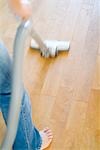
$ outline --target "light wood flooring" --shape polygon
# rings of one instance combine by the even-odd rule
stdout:
[[[51,128],[54,134],[54,139],[48,150],[100,150],[100,1],[98,0],[41,0],[34,0],[32,4],[33,8],[33,25],[38,32],[39,32],[43,39],[71,40],[71,47],[69,53],[62,53],[56,58],[45,59],[40,56],[39,52],[29,49],[26,52],[24,66],[24,80],[25,86],[29,93],[31,99],[33,120],[37,127],[37,128],[41,129],[47,126]],[[8,48],[11,55],[12,55],[12,45],[15,34],[16,28],[19,23],[14,18],[8,8],[5,0],[4,1],[0,0],[0,38],[4,40],[5,43]],[[5,131],[5,126],[1,114],[0,115],[0,140],[1,142]]]

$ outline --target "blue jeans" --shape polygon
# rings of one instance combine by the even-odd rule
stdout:
[[[28,95],[26,91],[24,89],[23,92],[23,96],[20,113],[19,122],[16,137],[12,148],[14,149],[12,150],[40,150],[42,141],[38,130],[35,127],[32,122],[31,113],[31,109],[30,100]],[[0,42],[0,108],[4,119],[7,126],[7,122],[9,110],[11,95],[11,91],[12,73],[12,62],[8,54],[7,50],[3,44],[3,43]]]

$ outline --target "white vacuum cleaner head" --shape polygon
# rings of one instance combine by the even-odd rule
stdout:
[[[41,52],[41,55],[45,57],[53,57],[57,56],[58,52],[61,51],[69,51],[70,47],[70,42],[68,41],[64,41],[50,40],[46,40],[43,42],[47,48],[47,51],[43,52],[45,51],[41,50],[39,46],[35,40],[33,38],[31,41],[31,48],[38,49],[40,49]]]

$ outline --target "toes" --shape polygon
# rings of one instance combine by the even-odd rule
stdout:
[[[52,131],[48,128],[47,127],[44,131],[47,136],[49,140],[52,140],[53,136]]]
[[[52,141],[53,137],[52,135],[47,135],[48,140],[51,141]]]
[[[53,135],[51,129],[50,130],[47,126],[43,131],[47,136],[49,140],[52,140],[53,139]]]
[[[42,131],[47,132],[49,130],[51,130],[47,127]]]
[[[52,135],[52,131],[49,129],[47,130],[45,130],[44,133],[46,133],[48,135]]]
[[[50,131],[45,133],[49,136],[53,136],[52,132]]]

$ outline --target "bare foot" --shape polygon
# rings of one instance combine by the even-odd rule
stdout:
[[[52,131],[48,128],[45,128],[45,129],[39,132],[42,139],[42,143],[41,150],[43,150],[49,146],[52,141],[53,137]]]

